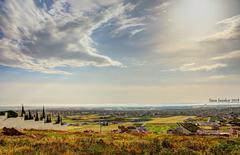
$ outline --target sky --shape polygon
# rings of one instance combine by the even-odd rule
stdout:
[[[15,105],[62,105],[66,106],[101,105],[163,105],[189,103],[207,103],[210,98],[240,98],[240,43],[240,0],[234,0],[20,0],[0,0],[0,106]]]

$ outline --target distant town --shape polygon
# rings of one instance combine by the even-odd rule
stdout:
[[[35,129],[58,130],[73,130],[88,133],[110,132],[113,133],[137,133],[146,134],[153,133],[157,134],[162,133],[174,135],[191,135],[210,136],[208,135],[217,136],[234,136],[238,137],[240,132],[240,107],[184,107],[159,108],[145,107],[133,107],[125,109],[123,108],[114,108],[110,109],[106,107],[89,109],[85,108],[57,108],[55,109],[52,107],[48,109],[44,106],[40,109],[26,108],[22,104],[21,108],[15,111],[11,110],[3,111],[0,112],[0,127],[14,128],[19,129]]]

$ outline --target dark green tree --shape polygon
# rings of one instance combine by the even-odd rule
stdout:
[[[28,116],[29,118],[28,117],[29,120],[33,119],[30,109],[28,112]]]
[[[24,114],[24,120],[29,120],[29,119],[28,115]]]
[[[39,119],[38,112],[36,110],[35,119],[33,120],[38,121],[39,121]]]
[[[45,119],[45,109],[43,105],[42,117],[43,118]]]
[[[49,115],[49,123],[53,122],[52,121],[51,119],[51,115]]]
[[[49,113],[46,117],[45,122],[46,123],[51,123],[51,115]]]
[[[7,111],[2,111],[1,110],[0,115],[6,115],[7,112],[8,114],[7,113],[8,117],[8,118],[15,117],[13,118],[18,117],[18,113],[14,112],[16,111],[9,110]]]
[[[21,117],[23,117],[25,113],[24,106],[22,105]]]
[[[58,124],[62,123],[61,122],[60,114],[58,112],[58,115],[55,123]]]
[[[46,116],[45,120],[44,118],[44,123],[48,123],[48,116]]]

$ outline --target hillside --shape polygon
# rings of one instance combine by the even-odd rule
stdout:
[[[126,155],[131,154],[155,154],[177,154],[175,155],[184,154],[238,154],[240,151],[240,138],[234,138],[189,136],[158,135],[154,134],[140,135],[142,134],[101,134],[97,133],[91,134],[79,132],[48,131],[34,130],[26,130],[22,132],[26,135],[15,137],[5,136],[0,133],[0,154],[24,154],[33,155],[37,154],[44,155],[57,155],[62,154],[66,155],[85,154],[122,154]]]

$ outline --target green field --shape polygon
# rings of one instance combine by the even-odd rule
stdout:
[[[70,126],[66,128],[70,131],[78,131],[82,132],[86,130],[92,130],[96,132],[99,132],[100,131],[100,127],[99,124],[95,123],[93,124],[88,125],[74,126]],[[111,132],[113,130],[119,129],[118,128],[119,125],[129,126],[133,124],[131,123],[122,123],[120,124],[111,124],[108,126],[102,126],[101,129],[102,132]]]
[[[160,123],[175,123],[182,122],[187,119],[190,118],[197,118],[194,116],[172,116],[170,117],[166,117],[152,118],[153,119],[147,122],[150,123],[155,123],[153,124]]]
[[[168,117],[150,118],[149,120],[145,118],[139,118],[142,119],[146,119],[146,121],[140,122],[135,123],[127,120],[139,119],[137,118],[126,118],[121,120],[123,121],[118,124],[111,124],[107,126],[103,126],[101,129],[102,132],[110,132],[117,129],[119,125],[127,126],[131,126],[137,124],[141,124],[145,126],[148,130],[149,132],[160,133],[166,133],[167,131],[168,130],[177,126],[176,123],[181,122],[189,118],[196,118],[193,116],[171,116],[173,117]],[[76,115],[78,116],[69,116],[64,118],[64,121],[70,123],[76,123],[87,122],[87,125],[69,126],[68,129],[70,131],[78,131],[82,132],[86,130],[92,130],[96,132],[100,132],[100,127],[98,123],[98,121],[104,116],[93,115],[88,115],[82,116]],[[114,118],[105,116],[105,117],[109,119],[104,119],[106,120],[110,119],[108,120],[111,122]]]

